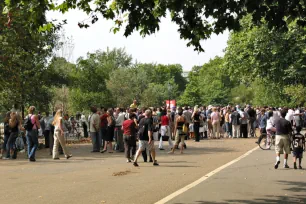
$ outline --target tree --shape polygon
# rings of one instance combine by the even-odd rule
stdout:
[[[213,33],[219,34],[226,30],[237,30],[240,26],[240,20],[247,15],[251,13],[254,24],[259,24],[263,18],[267,23],[269,29],[277,28],[286,29],[288,25],[288,22],[296,20],[299,25],[305,26],[306,22],[306,8],[305,1],[301,0],[284,0],[280,1],[264,0],[257,1],[247,0],[240,0],[214,1],[200,0],[196,1],[186,0],[177,1],[169,0],[147,0],[143,1],[127,0],[115,0],[111,2],[108,0],[64,0],[60,5],[51,0],[42,1],[38,0],[6,0],[5,3],[8,8],[23,4],[31,6],[32,14],[26,18],[27,22],[37,28],[42,26],[49,29],[52,24],[46,24],[42,20],[46,11],[51,10],[57,10],[64,13],[72,9],[79,9],[87,13],[91,18],[90,22],[85,21],[78,24],[81,27],[88,28],[90,23],[94,23],[98,21],[98,14],[102,15],[104,18],[113,20],[115,25],[113,31],[117,32],[121,27],[125,26],[123,35],[128,36],[135,30],[139,31],[142,36],[154,33],[159,30],[159,25],[163,17],[169,12],[171,16],[171,20],[179,26],[178,30],[182,39],[188,40],[187,46],[195,46],[195,50],[203,51],[200,41],[204,39],[208,39]]]
[[[37,30],[32,32],[29,25],[26,21],[30,14],[29,7],[23,6],[22,8],[18,7],[11,7],[9,12],[5,10],[0,15],[0,24],[4,24],[3,20],[8,16],[9,20],[6,26],[1,26],[0,35],[0,53],[1,57],[0,70],[0,92],[5,93],[9,100],[13,101],[14,106],[21,108],[23,114],[24,112],[24,107],[29,104],[34,105],[43,109],[47,108],[49,101],[51,97],[47,87],[54,82],[44,75],[51,73],[55,74],[44,65],[47,64],[47,59],[52,55],[56,42],[57,36],[53,31],[49,32],[39,33]],[[4,9],[4,2],[0,2],[0,10]],[[47,22],[43,17],[42,21],[45,23]]]

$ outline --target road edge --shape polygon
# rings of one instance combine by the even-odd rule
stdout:
[[[156,204],[163,204],[168,202],[174,198],[185,192],[201,183],[214,175],[224,169],[228,167],[246,157],[258,149],[259,149],[259,146],[256,147],[237,158],[216,169],[205,175],[199,179],[184,187],[178,190],[164,198],[155,203]]]

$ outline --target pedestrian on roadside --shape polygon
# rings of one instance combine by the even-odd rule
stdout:
[[[136,116],[134,113],[130,113],[132,114],[129,114],[129,119],[124,121],[122,125],[123,134],[123,138],[125,147],[125,155],[127,159],[127,162],[129,162],[133,161],[136,153],[136,133],[137,123]],[[132,158],[131,155],[131,151],[132,153]]]
[[[200,119],[201,117],[198,106],[197,105],[194,107],[194,111],[192,115],[192,116],[194,127],[195,142],[200,142],[200,136],[199,132],[200,124]]]
[[[83,129],[84,137],[87,138],[88,138],[88,128],[85,114],[83,113],[82,112],[81,118],[81,122]]]
[[[293,150],[292,153],[293,155],[294,169],[297,169],[297,165],[296,163],[297,157],[299,160],[299,169],[302,169],[301,162],[302,164],[303,152],[304,150],[305,152],[305,136],[300,133],[301,129],[302,130],[301,126],[297,126],[296,128],[296,132],[297,133],[293,134],[292,143]]]
[[[151,110],[146,110],[145,113],[145,118],[142,119],[139,124],[139,131],[138,135],[139,139],[139,148],[136,154],[135,159],[133,164],[134,166],[138,166],[137,160],[141,153],[146,149],[148,149],[151,153],[151,154],[153,161],[153,165],[155,166],[160,165],[156,162],[155,155],[155,150],[153,136],[153,122],[151,118]]]
[[[107,127],[108,123],[107,119],[108,115],[107,112],[107,108],[101,107],[100,124],[100,132],[102,140],[102,143],[101,147],[103,151],[103,147],[104,148],[107,136]]]
[[[291,122],[285,119],[287,112],[287,110],[282,110],[281,113],[281,118],[275,121],[276,131],[275,143],[276,161],[274,168],[277,169],[280,163],[280,155],[283,154],[284,154],[284,168],[289,168],[288,164],[287,163],[288,155],[291,153],[290,148],[290,143],[289,136],[292,132],[292,129]]]
[[[109,108],[107,112],[108,115],[107,120],[107,135],[105,139],[105,144],[104,149],[100,152],[102,153],[106,152],[108,150],[109,153],[113,153],[112,144],[114,137],[114,130],[116,122],[113,113],[113,109],[111,108]]]
[[[50,148],[50,127],[51,129],[50,125],[50,121],[49,120],[53,117],[49,115],[49,112],[45,112],[45,117],[43,118],[45,126],[45,128],[43,132],[43,134],[45,138],[45,148]]]
[[[214,108],[213,106],[212,111],[213,111],[211,115],[212,127],[213,125],[212,138],[215,139],[220,139],[220,114],[215,106]]]
[[[162,111],[161,122],[161,135],[159,143],[159,148],[160,150],[164,150],[163,145],[163,138],[168,137],[169,147],[169,148],[173,148],[173,145],[171,137],[170,123],[170,119],[168,115],[167,114],[166,110],[164,110]]]
[[[175,122],[174,132],[175,138],[175,145],[169,153],[173,154],[175,150],[179,145],[180,141],[181,142],[180,153],[183,154],[184,146],[184,142],[186,134],[186,133],[183,132],[183,126],[186,125],[186,120],[184,116],[183,118],[183,114],[182,110],[179,110],[178,115],[178,117],[176,117]]]
[[[235,108],[234,106],[233,111],[231,114],[232,130],[232,134],[233,138],[239,138],[240,136],[240,114],[238,112],[236,106]]]
[[[7,148],[7,144],[10,134],[10,129],[9,124],[10,116],[11,112],[10,111],[6,113],[5,117],[3,123],[4,121],[4,135],[3,142],[1,150],[1,158],[3,157],[4,159],[4,152],[7,151],[8,151]]]
[[[30,106],[30,107],[28,110],[28,115],[26,120],[25,121],[26,136],[28,147],[28,157],[30,162],[34,162],[36,161],[35,156],[35,154],[39,144],[38,141],[38,129],[40,128],[40,124],[38,118],[38,116],[34,114],[35,112],[35,108],[34,106]]]
[[[123,113],[123,109],[121,108],[117,108],[116,111],[116,115],[115,120],[116,118],[116,123],[114,132],[116,140],[116,150],[118,150],[120,152],[124,152],[123,134],[122,125],[125,119],[125,113]]]
[[[54,139],[53,152],[52,156],[54,160],[58,160],[59,158],[59,154],[58,147],[60,143],[66,159],[68,159],[72,157],[72,156],[69,152],[66,146],[65,142],[64,133],[65,135],[65,130],[64,126],[65,126],[62,116],[63,115],[62,110],[58,110],[55,115],[53,122],[54,128],[55,126],[54,133]]]
[[[92,145],[93,147],[92,152],[100,152],[100,149],[102,142],[101,136],[99,132],[100,132],[100,117],[97,113],[97,109],[96,106],[93,106],[90,108],[92,113],[90,116],[89,121],[89,130],[92,141]]]

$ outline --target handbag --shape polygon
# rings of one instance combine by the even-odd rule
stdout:
[[[188,129],[185,123],[182,128],[183,133],[187,133],[188,131]]]

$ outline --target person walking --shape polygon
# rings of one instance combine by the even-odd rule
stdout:
[[[127,162],[130,162],[135,159],[134,158],[136,153],[136,131],[137,123],[136,116],[134,113],[130,114],[129,115],[129,119],[124,121],[122,125],[123,135],[124,144],[125,148],[125,157],[127,158]],[[131,155],[131,151],[132,153],[132,158]]]
[[[97,108],[94,106],[92,106],[91,109],[92,114],[90,115],[89,122],[89,130],[92,141],[92,145],[93,147],[92,152],[100,152],[100,148],[102,143],[101,135],[99,134],[100,124],[100,118],[98,114],[97,113]]]
[[[35,110],[35,108],[34,106],[30,106],[30,107],[28,110],[28,115],[26,121],[25,119],[25,124],[26,136],[28,147],[28,157],[30,162],[34,162],[36,161],[35,156],[36,151],[38,147],[38,129],[40,128],[40,124],[37,115],[34,114]]]
[[[53,152],[52,156],[54,160],[58,160],[59,158],[59,150],[58,152],[59,145],[60,143],[62,148],[66,159],[68,159],[72,157],[67,148],[65,143],[64,132],[65,134],[64,122],[62,116],[63,115],[62,110],[58,110],[56,113],[52,124],[53,124],[55,128],[54,131],[54,139]]]
[[[49,112],[44,113],[47,115],[42,119],[44,120],[45,128],[43,132],[43,133],[45,140],[45,148],[50,148],[50,128],[51,130],[50,123],[50,119],[53,117],[49,115]]]
[[[275,169],[277,169],[280,163],[280,155],[283,154],[284,154],[284,168],[289,168],[288,164],[287,163],[288,155],[291,153],[290,148],[290,144],[289,135],[292,134],[292,129],[291,122],[285,119],[287,112],[286,110],[282,110],[281,113],[281,118],[275,121],[276,133],[275,142],[276,162],[274,166]]]
[[[164,110],[162,111],[161,122],[161,135],[159,143],[159,148],[160,150],[164,150],[163,145],[163,138],[168,137],[169,147],[172,148],[173,148],[173,145],[171,137],[171,132],[169,124],[170,124],[170,119],[166,112],[166,110]]]
[[[153,136],[153,122],[151,118],[151,110],[146,110],[145,113],[145,118],[142,119],[139,124],[139,135],[138,133],[139,141],[139,148],[136,154],[133,164],[135,167],[139,166],[137,162],[138,158],[142,152],[143,151],[147,148],[150,152],[153,160],[153,164],[154,166],[158,166],[159,165],[156,161],[155,155],[156,157],[155,150]]]
[[[186,134],[186,133],[183,132],[183,126],[186,125],[186,120],[183,114],[182,110],[179,110],[178,115],[175,120],[174,132],[175,136],[175,145],[169,153],[173,154],[175,150],[179,145],[180,141],[181,142],[180,153],[183,154],[184,146],[184,142]]]

